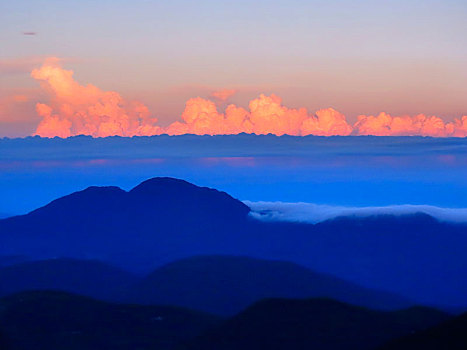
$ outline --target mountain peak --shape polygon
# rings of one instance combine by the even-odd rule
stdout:
[[[119,193],[124,192],[122,189],[116,186],[90,186],[83,190],[75,193]]]
[[[189,189],[200,188],[195,185],[184,180],[179,179],[170,177],[156,177],[144,181],[132,189],[129,193],[150,193],[155,191],[181,189]]]
[[[211,215],[226,218],[233,216],[236,217],[246,217],[250,210],[248,206],[224,192],[211,188],[198,186],[183,180],[167,177],[157,177],[145,181],[132,189],[129,193],[130,197],[136,202],[140,203],[144,201],[156,201],[162,206],[161,210],[168,206],[172,206],[177,213],[183,210],[187,214],[201,211],[205,213],[211,213]]]

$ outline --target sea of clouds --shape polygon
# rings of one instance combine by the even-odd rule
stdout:
[[[467,208],[445,208],[427,205],[408,205],[410,204],[373,207],[350,207],[326,205],[300,202],[295,203],[279,202],[268,202],[260,201],[256,202],[248,201],[243,202],[252,209],[250,215],[257,219],[267,221],[283,221],[294,222],[317,223],[338,217],[347,216],[354,216],[363,217],[377,215],[406,215],[418,213],[425,213],[441,221],[461,223],[467,223]]]

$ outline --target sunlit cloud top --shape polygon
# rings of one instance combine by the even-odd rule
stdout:
[[[243,133],[305,136],[310,135],[328,136],[341,135],[367,135],[388,136],[417,135],[439,137],[467,137],[467,116],[458,117],[452,122],[444,122],[440,117],[420,115],[412,116],[394,116],[384,113],[374,116],[360,115],[354,125],[349,124],[345,116],[332,108],[321,109],[312,114],[305,108],[294,109],[283,105],[281,98],[273,94],[268,95],[262,94],[249,102],[248,109],[230,103],[223,111],[219,111],[215,101],[197,97],[188,100],[180,120],[174,122],[167,127],[161,127],[145,105],[137,101],[128,101],[115,91],[104,91],[93,85],[82,85],[73,78],[73,71],[62,68],[58,58],[51,57],[39,68],[32,71],[31,76],[41,82],[41,86],[48,93],[49,101],[38,103],[36,107],[37,114],[42,118],[34,134],[45,137],[66,137],[78,135],[88,135],[96,137],[118,136],[144,136],[164,134],[175,135],[186,134],[211,135],[234,134]],[[221,90],[212,94],[215,99],[225,101],[234,94],[235,90]]]

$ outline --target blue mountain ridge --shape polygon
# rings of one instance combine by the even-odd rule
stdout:
[[[467,244],[467,225],[440,222],[425,214],[399,216],[343,217],[313,225],[309,224],[278,222],[262,222],[249,217],[249,207],[223,192],[196,186],[185,181],[171,178],[153,178],[127,192],[116,187],[92,187],[58,199],[28,214],[0,220],[0,256],[25,256],[34,260],[61,257],[81,259],[96,259],[137,273],[147,273],[167,263],[197,255],[239,255],[262,259],[283,260],[299,264],[318,272],[328,274],[369,288],[382,290],[397,294],[421,304],[458,308],[467,307],[467,257],[463,251]]]

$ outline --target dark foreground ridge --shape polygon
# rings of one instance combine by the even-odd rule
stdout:
[[[467,312],[461,315],[426,330],[416,332],[412,334],[390,342],[378,350],[412,350],[416,349],[425,350],[438,350],[442,349],[457,350],[463,350],[467,349]]]
[[[6,350],[131,350],[138,349],[145,350],[156,349],[167,350],[171,349],[180,342],[188,339],[216,325],[221,321],[218,317],[185,309],[173,307],[144,306],[107,303],[84,297],[61,292],[42,291],[40,292],[25,292],[0,299],[0,337],[3,336]]]
[[[328,350],[358,350],[373,349],[394,338],[408,334],[413,331],[423,329],[446,320],[448,316],[436,310],[421,308],[414,308],[396,312],[379,312],[357,307],[327,299],[293,300],[280,299],[269,299],[257,303],[220,326],[189,342],[180,348],[186,350],[233,350],[237,349],[250,350],[307,350],[311,349]]]
[[[128,305],[103,302],[72,294],[50,291],[20,293],[0,299],[0,340],[3,350],[115,350],[152,349],[169,350],[174,349],[205,350],[242,349],[333,350],[374,349],[390,340],[446,321],[450,316],[434,309],[424,308],[412,308],[394,312],[381,312],[353,306],[327,299],[294,300],[290,299],[266,299],[255,304],[238,315],[226,320],[207,314],[176,307]]]

